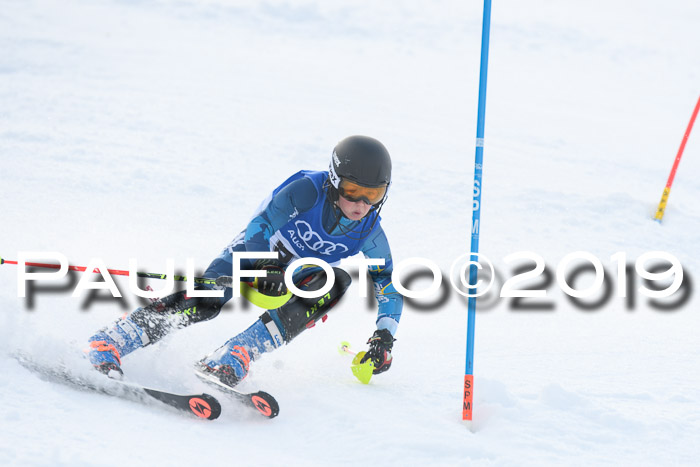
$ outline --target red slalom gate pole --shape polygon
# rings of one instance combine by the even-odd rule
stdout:
[[[36,267],[50,269],[60,269],[62,265],[46,263],[24,262],[25,266]],[[168,277],[164,274],[144,272],[137,272],[135,276],[139,277],[159,279],[165,279]],[[107,272],[111,275],[129,276],[130,272],[127,270],[107,269]],[[214,279],[194,277],[194,282],[198,284],[211,284],[216,283]],[[69,265],[67,270],[82,272],[86,271],[86,266],[77,266]],[[18,261],[6,260],[0,257],[0,265],[5,264],[18,265]],[[186,276],[175,275],[172,280],[179,281],[184,281],[188,280]],[[91,272],[99,274],[100,272],[99,268],[96,268]]]
[[[684,135],[673,165],[659,204],[654,219],[660,223],[664,215],[671,187],[678,167],[688,139],[693,127],[696,118],[700,110],[700,97],[699,97]]]
[[[60,269],[61,265],[45,263],[25,262],[26,266],[36,267],[50,269]],[[120,270],[108,269],[107,272],[112,275],[118,275],[129,276],[129,271],[124,270]],[[86,270],[86,267],[82,266],[75,266],[69,265],[67,269],[74,271],[82,272]],[[0,264],[5,264],[18,265],[18,261],[7,260],[0,258]],[[92,273],[100,273],[99,268],[95,268]]]

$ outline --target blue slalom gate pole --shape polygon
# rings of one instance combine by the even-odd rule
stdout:
[[[478,262],[481,206],[482,180],[484,139],[487,76],[490,28],[491,0],[484,0],[479,89],[476,146],[473,189],[473,212],[471,228],[470,267],[469,278],[470,292],[468,300],[468,315],[466,349],[466,359],[463,400],[463,420],[471,426],[473,407],[473,375],[475,320],[476,300],[476,289],[478,269],[474,262]]]

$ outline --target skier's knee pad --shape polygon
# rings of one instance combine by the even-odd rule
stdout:
[[[269,315],[274,323],[281,326],[280,330],[285,342],[289,342],[306,329],[314,326],[317,321],[323,318],[344,294],[351,283],[351,278],[347,272],[338,268],[333,268],[335,279],[334,285],[329,292],[322,296],[314,298],[303,298],[295,295],[282,307],[264,314],[261,318],[264,323],[270,319],[265,315]],[[305,291],[312,291],[321,289],[326,283],[326,274],[323,270],[309,275],[300,281],[297,287]]]
[[[185,291],[180,291],[156,301],[146,307],[137,309],[130,315],[130,319],[140,327],[147,335],[151,343],[158,341],[174,329],[185,327],[191,324],[212,319],[220,313],[221,303],[217,298],[203,297],[187,297]]]

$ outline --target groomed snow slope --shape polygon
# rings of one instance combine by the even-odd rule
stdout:
[[[415,256],[432,259],[446,274],[453,260],[468,251],[482,8],[481,2],[267,1],[5,0],[0,11],[0,255],[15,260],[19,251],[59,251],[79,266],[98,256],[111,268],[127,269],[129,258],[138,258],[141,271],[161,271],[169,257],[181,268],[190,257],[201,271],[243,226],[261,199],[290,174],[302,168],[326,169],[333,145],[348,134],[367,134],[384,141],[394,159],[394,183],[382,216],[396,262]],[[398,331],[392,370],[360,386],[335,348],[344,339],[360,350],[374,328],[374,304],[359,298],[356,283],[327,321],[256,363],[244,386],[274,393],[281,405],[280,417],[269,421],[228,402],[220,421],[202,422],[169,412],[47,383],[20,367],[10,355],[21,349],[43,360],[72,358],[92,332],[139,305],[124,278],[117,278],[124,300],[72,298],[71,287],[35,293],[33,305],[17,297],[16,266],[0,266],[0,465],[694,465],[700,453],[700,386],[697,297],[674,311],[658,311],[636,291],[634,307],[616,296],[593,312],[576,309],[554,284],[547,289],[552,311],[515,311],[506,299],[477,315],[475,374],[475,433],[460,423],[466,323],[466,302],[447,286],[444,297],[407,305]],[[494,1],[487,108],[481,246],[504,278],[513,276],[503,257],[526,249],[542,256],[552,272],[567,253],[586,250],[601,259],[616,285],[611,255],[623,251],[632,262],[645,251],[664,250],[679,258],[689,280],[698,280],[700,234],[700,134],[691,135],[674,185],[663,225],[650,221],[700,89],[700,6],[696,1],[520,2]],[[230,304],[218,319],[188,328],[125,359],[123,368],[132,380],[174,390],[203,390],[190,371],[192,363],[253,322],[259,312],[238,302]]]

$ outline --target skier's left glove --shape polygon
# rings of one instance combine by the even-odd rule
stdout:
[[[270,296],[281,296],[287,294],[287,288],[284,279],[285,272],[280,262],[273,259],[260,259],[254,263],[254,268],[263,270],[267,272],[266,276],[257,278],[257,288],[260,293]]]
[[[363,363],[370,359],[372,359],[374,366],[373,374],[378,374],[389,370],[393,359],[391,352],[395,340],[390,332],[385,329],[381,329],[375,331],[372,337],[368,340],[369,348],[365,355],[359,363]]]

